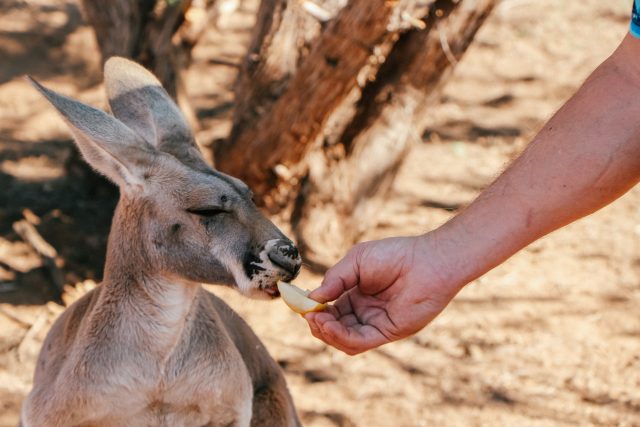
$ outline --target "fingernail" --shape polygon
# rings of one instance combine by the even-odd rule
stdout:
[[[319,302],[325,302],[323,296],[322,287],[318,287],[310,292],[308,295],[309,299],[313,299]],[[318,300],[318,297],[320,297],[320,300]]]

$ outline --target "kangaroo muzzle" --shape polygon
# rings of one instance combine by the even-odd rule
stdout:
[[[281,239],[272,246],[267,254],[271,262],[282,269],[291,276],[285,280],[291,280],[296,277],[300,270],[302,262],[299,252],[295,245],[290,240]]]

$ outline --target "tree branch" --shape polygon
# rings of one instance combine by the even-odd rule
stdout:
[[[268,197],[268,191],[276,186],[278,179],[275,169],[280,164],[290,168],[300,161],[322,131],[324,123],[348,93],[357,85],[356,76],[367,63],[374,49],[388,34],[387,27],[395,3],[388,0],[352,0],[329,24],[317,41],[314,47],[271,110],[251,127],[233,139],[216,146],[216,164],[222,170],[246,181],[269,208],[275,206],[280,202]]]

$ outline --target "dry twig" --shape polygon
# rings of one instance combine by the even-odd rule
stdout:
[[[55,288],[60,296],[64,290],[64,277],[62,272],[56,262],[57,252],[54,247],[47,242],[39,233],[32,222],[27,219],[17,221],[13,224],[13,228],[16,233],[37,252],[49,274]],[[33,214],[24,216],[30,218]]]

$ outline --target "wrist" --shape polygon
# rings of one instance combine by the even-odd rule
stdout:
[[[473,279],[473,272],[481,268],[477,265],[472,267],[473,261],[463,262],[466,257],[465,253],[474,242],[465,242],[454,228],[442,226],[418,237],[419,241],[418,246],[423,247],[422,251],[417,258],[423,260],[427,271],[425,275],[432,282],[438,283],[438,287],[453,295],[458,292]]]
[[[536,234],[535,229],[529,226],[531,212],[527,206],[518,202],[517,198],[512,197],[507,200],[486,200],[482,197],[476,201],[463,212],[436,229],[422,236],[432,248],[437,272],[439,279],[457,292],[467,284],[486,273],[507,259],[535,238]]]

